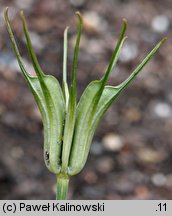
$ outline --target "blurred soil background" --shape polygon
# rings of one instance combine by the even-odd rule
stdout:
[[[56,177],[48,171],[44,164],[43,157],[43,134],[41,117],[34,100],[21,74],[4,24],[3,11],[6,6],[10,7],[9,14],[23,59],[30,73],[34,73],[27,51],[18,10],[24,10],[34,47],[40,63],[46,74],[51,74],[57,77],[60,82],[62,78],[63,32],[66,26],[70,26],[69,34],[68,73],[71,74],[71,66],[77,27],[77,20],[74,12],[78,10],[83,14],[84,24],[80,48],[77,79],[78,83],[78,98],[89,82],[102,77],[114,48],[122,25],[122,17],[128,20],[127,40],[122,50],[121,57],[115,71],[109,79],[109,83],[115,85],[124,80],[155,45],[158,41],[167,36],[168,40],[134,81],[107,112],[96,132],[88,160],[84,169],[80,174],[72,178],[70,184],[69,199],[172,199],[172,39],[172,0],[166,0],[69,0],[0,0],[0,199],[55,199]]]

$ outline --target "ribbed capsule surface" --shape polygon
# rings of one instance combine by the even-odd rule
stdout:
[[[64,98],[60,87],[58,82],[54,77],[50,76],[45,76],[45,84],[47,88],[48,93],[45,97],[38,87],[37,90],[39,89],[39,102],[36,100],[40,110],[42,116],[44,131],[44,158],[47,168],[52,172],[56,174],[60,173],[61,165],[61,160],[62,142],[64,123],[65,111],[64,106],[65,108]]]

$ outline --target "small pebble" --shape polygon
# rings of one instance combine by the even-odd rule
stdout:
[[[168,18],[164,15],[159,15],[161,16],[155,16],[152,21],[152,27],[154,31],[162,33],[167,31],[170,23]]]
[[[136,170],[137,171],[130,171],[130,174],[127,175],[130,175],[130,179],[133,183],[138,184],[147,183],[149,181],[149,177],[144,173]]]
[[[16,58],[13,54],[10,53],[12,52],[1,52],[0,55],[0,60],[1,70],[5,70],[9,69],[10,71],[17,72],[21,72],[21,70],[19,66],[18,62]],[[32,75],[34,75],[35,74],[32,64],[28,62],[25,58],[22,58],[23,62],[23,64],[24,64],[27,71]]]
[[[166,187],[167,187],[170,188],[168,187],[172,188],[172,174],[169,174],[165,177],[167,178],[166,181]]]
[[[29,33],[32,43],[33,46],[36,51],[42,51],[42,50],[45,46],[44,45],[44,41],[43,43],[42,39],[37,33],[33,32],[29,32]],[[23,37],[23,39],[25,42],[26,43],[25,39]]]
[[[107,27],[107,25],[106,21],[95,12],[91,11],[92,12],[87,12],[83,14],[83,19],[84,25],[87,31],[88,30],[90,32],[100,31],[104,31]]]
[[[105,157],[103,158],[102,158],[96,162],[96,168],[99,172],[103,173],[107,173],[111,171],[113,169],[114,165],[114,161],[110,158],[109,157]]]
[[[162,102],[158,102],[160,103],[155,104],[154,109],[155,110],[153,110],[156,115],[161,118],[166,118],[171,116],[172,114],[172,110],[169,104]]]
[[[38,17],[33,17],[32,24],[32,28],[37,30],[36,31],[36,32],[43,33],[50,31],[50,29],[54,29],[54,19],[53,19],[49,16],[36,16]]]
[[[148,189],[148,188],[143,185],[140,185],[135,188],[135,192],[137,196],[137,199],[149,199],[150,193]]]
[[[34,180],[30,179],[26,180],[21,181],[23,182],[20,181],[15,188],[16,192],[16,194],[23,195],[27,195],[33,192],[35,192],[39,189],[38,185]]]
[[[121,51],[120,57],[120,61],[123,62],[128,62],[132,60],[137,57],[138,53],[138,48],[137,44],[133,43],[129,42],[131,43],[124,44],[124,45]]]
[[[86,47],[85,47],[88,53],[92,55],[98,55],[103,53],[104,51],[104,49],[103,44],[101,40],[94,39],[90,39],[92,40],[89,40]]]
[[[16,124],[18,121],[18,116],[15,115],[11,112],[6,112],[2,117],[2,119],[1,119],[3,123],[4,123],[9,126],[16,126]]]
[[[92,154],[97,155],[101,155],[103,151],[103,147],[101,143],[97,142],[93,142],[91,146],[91,149],[90,150]]]
[[[117,151],[121,150],[121,149],[124,145],[120,136],[112,133],[108,133],[110,134],[105,135],[102,141],[103,144],[106,149],[112,151],[116,152]]]
[[[134,108],[130,108],[126,110],[125,115],[125,116],[129,122],[136,122],[140,120],[142,116],[141,115],[141,111],[139,109],[132,107]]]
[[[16,65],[17,61],[13,54],[10,52],[1,52],[0,55],[0,60],[1,70],[6,69],[8,67],[10,69],[14,69],[12,70],[16,69]]]
[[[23,157],[24,153],[23,149],[21,147],[17,146],[16,146],[12,148],[11,152],[11,156],[15,159],[19,159]]]
[[[84,179],[87,183],[92,184],[96,183],[98,179],[98,177],[95,172],[91,171],[89,171],[85,174]]]
[[[156,163],[160,162],[164,159],[165,155],[161,152],[159,152],[153,149],[149,148],[141,148],[138,152],[137,150],[137,155],[139,159],[145,163]]]
[[[80,42],[80,48],[81,48],[86,51],[89,55],[93,57],[97,57],[97,56],[102,54],[103,52],[104,54],[104,44],[102,40],[93,39],[89,39],[84,35],[83,35]],[[70,43],[72,47],[76,47],[75,46],[76,37],[75,36],[71,37],[71,38],[69,42]]]
[[[8,111],[6,113],[5,110],[3,108],[7,105],[11,103],[15,103],[14,102],[18,96],[19,94],[19,90],[20,90],[18,85],[14,84],[11,84],[11,82],[9,86],[9,82],[0,82],[0,103],[2,103],[3,104],[2,109],[2,113],[3,111],[2,119],[0,120],[4,119],[5,116]],[[15,113],[14,111],[13,114]]]
[[[164,185],[166,182],[166,178],[164,174],[160,173],[155,173],[157,174],[154,174],[151,178],[152,183],[156,186],[160,186],[159,187]]]
[[[114,184],[116,184],[115,188],[117,192],[124,195],[133,193],[134,187],[133,183],[129,181],[126,179],[120,179],[122,180],[115,183],[114,181]]]
[[[145,31],[145,28],[142,32],[141,38],[147,43],[154,44],[154,43],[157,39],[156,36],[157,38],[157,33],[153,32],[149,30],[148,32],[147,28]]]

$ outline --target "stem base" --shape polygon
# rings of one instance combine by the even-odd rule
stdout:
[[[56,200],[66,200],[67,198],[68,190],[69,180],[69,176],[65,174],[60,174],[58,175],[57,176],[57,189],[56,196]]]

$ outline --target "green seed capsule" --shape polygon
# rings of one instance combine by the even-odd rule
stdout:
[[[69,167],[68,171],[69,175],[74,175],[81,171],[81,170],[85,164],[89,151],[93,136],[100,118],[96,120],[95,117],[97,111],[97,107],[99,103],[102,94],[106,83],[108,78],[114,67],[119,57],[120,51],[122,47],[122,45],[125,39],[124,36],[126,30],[126,26],[127,26],[125,19],[124,21],[120,36],[115,49],[112,55],[112,57],[110,63],[104,76],[100,81],[92,81],[86,89],[81,97],[77,107],[75,128],[72,146],[69,163]]]
[[[8,7],[5,12],[5,19],[7,27],[10,37],[19,65],[24,76],[34,96],[40,110],[42,116],[44,129],[44,156],[45,162],[49,170],[54,173],[58,174],[61,169],[61,157],[63,129],[64,125],[65,107],[65,103],[62,91],[60,86],[58,82],[54,77],[49,75],[45,75],[42,71],[39,65],[32,46],[29,35],[28,36],[28,31],[23,13],[22,11],[21,14],[24,32],[26,39],[28,50],[31,57],[32,61],[37,77],[34,77],[28,74],[24,66],[14,37],[9,20],[8,15]]]
[[[123,40],[123,34],[125,31],[125,22],[121,35],[117,44],[117,48],[113,55],[106,73],[101,81],[97,81],[91,82],[84,92],[80,99],[79,103],[77,107],[76,121],[73,141],[70,156],[68,172],[69,175],[75,175],[81,171],[85,164],[88,156],[89,151],[93,136],[98,124],[106,110],[107,110],[112,103],[119,95],[129,84],[142,69],[146,64],[150,60],[154,54],[164,42],[165,42],[166,38],[159,42],[155,47],[149,54],[133,72],[125,81],[118,86],[114,87],[110,86],[104,86],[105,80],[111,72],[119,56],[119,53],[125,38]],[[103,84],[103,90],[101,90]]]

